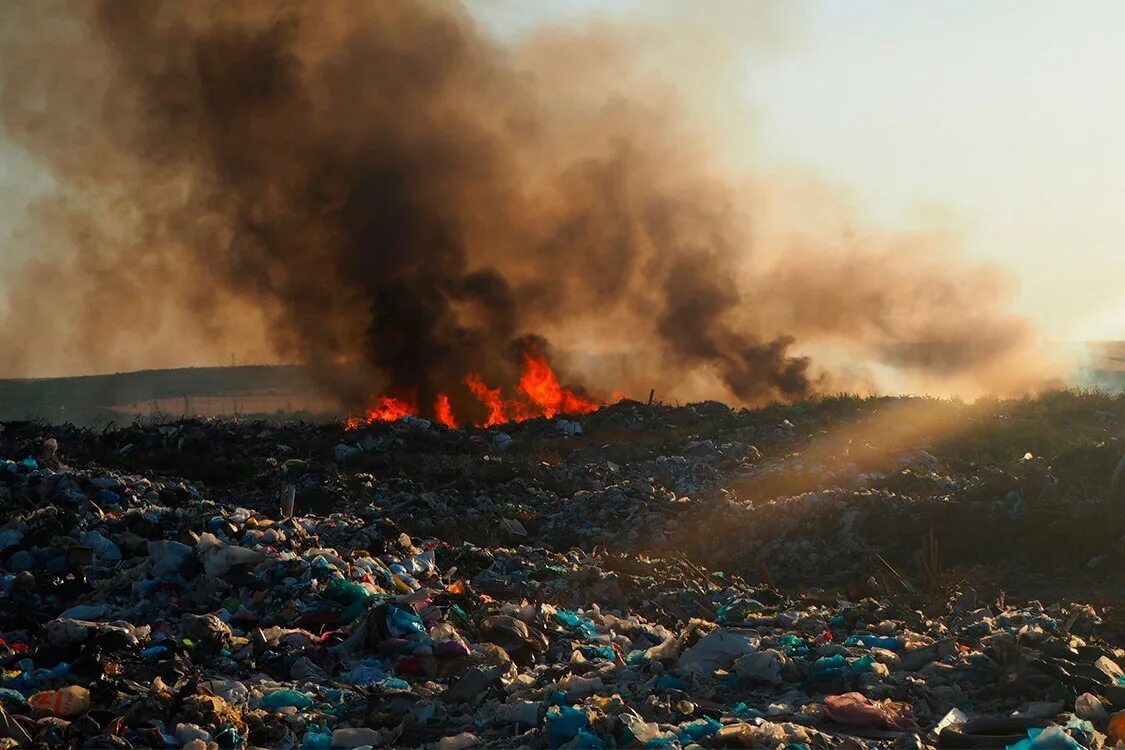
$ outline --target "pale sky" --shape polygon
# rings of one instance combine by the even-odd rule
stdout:
[[[921,217],[944,216],[960,230],[970,255],[1008,267],[1019,282],[1019,307],[1052,339],[1125,339],[1125,210],[1120,206],[1125,190],[1125,4],[1111,0],[1084,0],[1074,3],[1035,0],[908,2],[897,0],[814,1],[773,5],[786,30],[785,43],[767,56],[747,54],[740,90],[718,94],[743,98],[753,114],[753,165],[762,169],[802,169],[839,187],[861,213],[886,226],[909,226]],[[606,14],[651,13],[657,5],[641,2],[477,0],[471,6],[476,16],[505,36],[517,37],[540,21],[579,18],[595,9]],[[21,250],[6,240],[29,198],[51,183],[0,136],[0,250],[8,258]],[[722,5],[727,16],[746,6],[747,18],[762,5]],[[709,1],[687,6],[701,14],[708,13]]]
[[[943,0],[939,3],[907,3],[888,0],[843,0],[812,5],[791,53],[773,67],[747,77],[748,92],[764,113],[764,152],[772,159],[802,163],[853,190],[861,206],[886,222],[908,221],[918,208],[946,210],[962,226],[969,251],[1013,269],[1021,284],[1020,307],[1055,338],[1125,338],[1125,128],[1125,4],[1111,1],[1056,2]]]

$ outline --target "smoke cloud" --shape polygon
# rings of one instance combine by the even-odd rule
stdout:
[[[594,357],[575,357],[564,374],[596,391],[625,390],[714,397],[750,404],[856,386],[855,363],[874,361],[910,374],[914,382],[982,389],[1027,388],[1043,377],[1027,356],[1036,335],[1026,322],[1007,313],[1005,283],[997,271],[966,265],[949,237],[885,235],[823,218],[834,199],[818,194],[782,206],[770,180],[734,176],[675,76],[652,74],[652,52],[699,33],[669,24],[584,23],[541,30],[518,45],[498,40],[466,11],[449,3],[254,2],[127,0],[81,3],[12,0],[3,6],[0,112],[5,133],[51,172],[56,189],[35,205],[17,235],[0,335],[6,376],[223,361],[231,351],[249,359],[311,362],[349,405],[359,405],[374,388],[413,396],[423,407],[447,391],[461,414],[474,408],[462,378],[476,371],[488,382],[511,383],[517,366],[512,342],[543,335],[560,351],[616,353],[619,367]],[[824,346],[845,352],[846,367],[809,358]],[[337,363],[365,362],[359,377],[344,378]],[[697,78],[708,71],[676,62],[670,67]],[[705,32],[697,41],[723,54]]]

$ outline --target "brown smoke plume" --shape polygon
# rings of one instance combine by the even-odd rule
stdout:
[[[1,116],[7,135],[45,165],[58,183],[52,196],[36,205],[19,239],[29,256],[9,271],[9,299],[0,336],[8,376],[56,368],[146,367],[194,357],[225,359],[228,350],[320,365],[348,403],[359,404],[376,380],[427,405],[443,390],[468,403],[462,377],[472,370],[490,381],[512,382],[512,342],[542,334],[563,348],[626,352],[623,382],[600,382],[598,365],[573,368],[597,389],[655,387],[749,403],[805,397],[819,387],[853,386],[838,372],[810,364],[808,349],[825,343],[932,379],[992,387],[1033,382],[1022,360],[1033,333],[1024,321],[1006,314],[997,274],[963,265],[948,246],[930,247],[925,238],[846,234],[814,227],[794,205],[791,225],[759,214],[770,187],[732,183],[698,131],[690,126],[675,91],[629,71],[629,62],[654,40],[636,30],[606,24],[544,30],[520,48],[498,42],[459,7],[443,2],[195,2],[135,0],[77,3],[14,0],[3,7]],[[359,360],[371,368],[358,382],[340,382],[334,363]]]

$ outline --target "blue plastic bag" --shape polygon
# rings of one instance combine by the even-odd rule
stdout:
[[[548,745],[552,750],[559,748],[589,728],[589,717],[585,710],[567,706],[558,706],[548,709],[546,716],[546,726]]]
[[[655,683],[655,688],[659,690],[666,689],[674,689],[681,690],[685,689],[686,685],[685,681],[681,678],[670,674],[662,674],[657,679]]]
[[[873,635],[853,635],[846,639],[844,646],[862,646],[868,648],[880,648],[893,651],[897,651],[905,648],[905,643],[902,639],[895,637],[888,637]]]
[[[716,733],[722,728],[722,724],[715,720],[709,717],[704,717],[680,727],[678,731],[681,742],[688,744],[692,742],[697,742]]]
[[[1032,728],[1028,730],[1028,737],[1012,745],[1008,746],[1006,750],[1084,750],[1083,746],[1057,726],[1050,726],[1046,728]]]
[[[332,734],[326,728],[315,726],[307,729],[304,740],[300,746],[300,750],[330,750],[332,746]]]
[[[424,621],[413,612],[401,607],[388,607],[386,618],[387,629],[392,636],[402,638],[412,635],[424,635],[426,631]]]
[[[290,707],[301,709],[310,707],[313,703],[313,699],[306,694],[293,690],[277,690],[265,695],[262,700],[262,706],[271,710],[276,710],[281,708]]]
[[[556,617],[567,626],[579,632],[584,638],[592,638],[598,636],[598,631],[592,622],[580,616],[577,612],[568,610],[561,609],[556,612]]]

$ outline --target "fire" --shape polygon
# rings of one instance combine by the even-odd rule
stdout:
[[[541,415],[550,418],[558,414],[585,414],[596,410],[603,405],[562,387],[556,375],[542,355],[530,350],[524,353],[523,367],[517,390],[531,402],[522,406],[540,412],[531,416]]]
[[[486,427],[539,417],[551,418],[566,414],[585,414],[595,411],[605,403],[563,387],[544,355],[536,349],[529,347],[523,354],[520,378],[515,388],[515,398],[505,398],[501,388],[490,388],[478,373],[470,373],[465,376],[464,383],[473,396],[487,409],[487,417],[477,426]],[[418,414],[417,406],[412,401],[390,396],[381,396],[376,399],[376,405],[368,409],[362,417],[352,417],[346,421],[346,429],[355,429],[376,421],[395,421],[405,416]],[[442,393],[436,397],[433,409],[435,420],[453,430],[459,426],[449,395]]]
[[[454,416],[451,404],[447,394],[439,394],[435,401],[434,410],[436,420],[443,425],[451,429],[456,429],[458,425]]]
[[[504,399],[502,397],[500,388],[491,389],[486,385],[478,374],[471,373],[465,377],[465,383],[477,399],[488,408],[489,414],[482,426],[487,427],[503,423],[511,420],[505,416],[506,412]]]
[[[416,407],[403,399],[389,396],[382,396],[377,399],[377,405],[368,409],[364,417],[352,417],[347,420],[346,429],[355,429],[369,423],[377,421],[394,421],[409,415],[414,415],[418,412]]]

